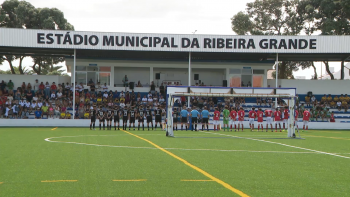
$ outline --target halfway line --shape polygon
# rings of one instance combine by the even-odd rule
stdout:
[[[186,165],[190,167],[199,172],[205,176],[216,182],[220,184],[231,191],[239,195],[244,197],[248,197],[248,195],[237,189],[233,187],[227,183],[217,178],[203,170],[196,166],[192,164],[180,157],[167,150],[152,142],[151,141],[141,137],[137,135],[124,130],[120,130],[122,131],[147,142],[154,146],[160,150],[177,159],[180,161],[181,161]]]

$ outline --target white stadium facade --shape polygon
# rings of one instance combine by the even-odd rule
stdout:
[[[153,82],[158,86],[163,82],[171,85],[178,84],[185,86],[192,86],[202,83],[207,86],[221,86],[239,88],[247,87],[254,88],[281,87],[296,88],[296,94],[306,94],[306,86],[314,87],[311,83],[318,82],[295,82],[291,83],[285,80],[267,81],[267,71],[272,69],[274,64],[279,61],[347,61],[350,56],[350,36],[276,36],[262,35],[258,36],[181,34],[116,33],[110,32],[93,32],[25,29],[0,28],[0,51],[2,55],[50,56],[66,57],[67,72],[72,72],[71,83],[77,82],[86,85],[90,79],[108,84],[110,90],[126,90],[122,83],[123,77],[127,75],[129,82],[134,82],[135,86],[139,81],[144,87],[134,87],[135,92],[149,92],[149,85]],[[336,81],[336,83],[328,81],[328,86],[322,81],[315,91],[316,95],[323,95],[322,91],[327,94],[339,94],[343,91],[330,88],[342,82]],[[57,120],[40,123],[41,126],[80,126],[75,122],[69,122],[69,120]],[[18,121],[8,120],[0,120],[2,125],[18,126]],[[24,120],[23,126],[38,126],[37,120]],[[344,123],[340,128],[349,128],[348,124]],[[344,86],[344,94],[350,89]],[[329,91],[323,88],[330,87]]]

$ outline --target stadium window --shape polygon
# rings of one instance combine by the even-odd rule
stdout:
[[[76,71],[86,71],[86,66],[76,66]]]
[[[106,72],[111,72],[111,67],[99,67],[100,71],[103,72],[101,71]]]
[[[110,81],[111,73],[100,72],[99,75],[99,80],[100,84],[102,84],[107,83],[105,84],[109,86],[110,85]]]
[[[258,69],[254,69],[253,72],[253,74],[265,74],[265,71],[263,70]]]
[[[241,74],[241,69],[229,69],[229,74]]]
[[[87,69],[87,71],[95,71],[93,72],[99,71],[99,67],[95,66],[88,66]]]
[[[82,83],[85,85],[87,85],[87,80],[88,82],[91,78],[94,83],[100,82],[101,85],[105,83],[109,86],[110,84],[111,71],[111,67],[107,67],[87,66],[77,66],[76,78],[76,82],[78,83]]]
[[[76,81],[78,84],[83,83],[83,85],[86,85],[86,78],[87,80],[86,72],[76,72]]]
[[[242,69],[242,75],[251,75],[252,73],[252,69]]]

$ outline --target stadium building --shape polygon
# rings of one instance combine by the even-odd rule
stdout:
[[[325,93],[335,95],[345,94],[347,90],[334,89],[324,92],[324,87],[345,86],[345,81],[332,81],[319,83],[310,81],[286,80],[267,80],[267,71],[273,68],[274,64],[279,61],[336,61],[347,60],[350,55],[350,36],[244,36],[235,35],[163,34],[118,33],[104,32],[90,32],[24,29],[0,28],[0,51],[2,55],[47,56],[65,56],[68,72],[73,73],[71,78],[52,77],[50,81],[57,80],[57,84],[63,82],[82,83],[85,89],[90,88],[86,85],[91,79],[95,84],[98,80],[101,84],[105,83],[111,91],[133,90],[144,94],[150,91],[150,84],[154,83],[157,88],[163,83],[170,85],[192,86],[196,85],[232,87],[237,88],[256,88],[281,87],[296,88],[296,94],[305,95],[311,90],[318,98]],[[45,76],[22,76],[15,84],[20,84],[26,78],[36,78],[41,77],[45,80]],[[16,76],[2,76],[3,79],[11,78],[15,80]],[[126,86],[124,79],[126,75],[128,79]],[[139,81],[142,87],[138,85]]]

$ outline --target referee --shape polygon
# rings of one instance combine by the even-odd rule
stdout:
[[[187,122],[188,118],[189,114],[188,116],[188,111],[187,111],[185,106],[184,106],[180,113],[181,119],[181,130],[183,130],[183,124],[187,125],[186,126],[186,132],[188,128],[188,126]]]
[[[194,129],[196,132],[197,128],[197,124],[199,116],[199,112],[195,109],[191,111],[192,123],[192,132],[194,127],[196,129]]]

